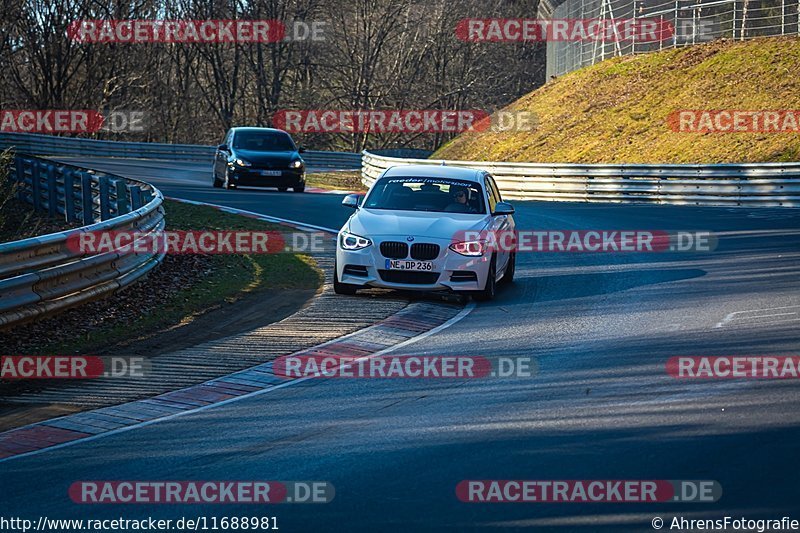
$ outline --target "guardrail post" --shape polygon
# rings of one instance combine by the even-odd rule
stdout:
[[[94,215],[93,211],[94,209],[92,185],[92,176],[85,172],[80,172],[81,180],[81,191],[82,203],[83,225],[89,225],[94,223]]]
[[[74,171],[65,168],[63,172],[64,188],[65,221],[70,222],[77,220],[77,214],[75,202],[75,189],[74,191],[75,176]]]
[[[114,181],[116,192],[116,212],[117,216],[126,214],[130,212],[130,203],[128,199],[128,188],[126,182],[120,179]]]
[[[15,158],[15,168],[17,187],[17,196],[20,200],[24,200],[25,192],[25,161],[21,157],[17,156]]]
[[[37,160],[33,160],[31,166],[31,183],[32,201],[35,212],[41,209],[41,188],[39,168],[39,163]]]
[[[109,179],[106,177],[98,177],[99,187],[100,214],[101,214],[100,220],[103,221],[107,220],[111,218],[110,205],[110,194]]]
[[[48,211],[49,217],[55,217],[57,214],[57,207],[58,202],[57,197],[57,188],[56,171],[55,166],[51,164],[46,164],[47,180]]]
[[[141,188],[135,185],[130,185],[131,205],[131,209],[136,210],[140,208],[144,205],[142,197],[142,192]]]

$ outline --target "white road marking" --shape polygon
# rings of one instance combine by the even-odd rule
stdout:
[[[794,309],[800,310],[800,306],[786,306],[762,309],[745,310],[730,313],[723,318],[723,320],[717,323],[713,328],[722,328],[737,320],[743,321],[782,316],[791,316],[798,315],[800,312],[772,313],[775,311]],[[784,320],[772,321],[769,323],[778,323],[799,320],[797,319],[788,319]],[[751,313],[762,313],[750,316],[743,316]],[[762,324],[765,322],[758,322]]]

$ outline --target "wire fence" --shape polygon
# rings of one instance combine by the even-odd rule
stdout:
[[[549,2],[548,18],[557,19],[601,20],[605,23],[613,20],[652,21],[669,28],[669,32],[660,32],[658,39],[642,39],[639,31],[630,36],[617,33],[579,41],[549,41],[547,45],[547,75],[548,79],[612,57],[650,52],[667,48],[688,46],[723,38],[738,40],[772,36],[800,36],[800,0],[567,0],[559,4]]]

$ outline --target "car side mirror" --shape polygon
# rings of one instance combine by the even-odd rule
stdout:
[[[348,207],[355,209],[358,209],[362,198],[362,196],[357,194],[350,194],[345,196],[342,202],[342,205]]]
[[[303,146],[299,146],[301,147],[298,147],[298,153],[305,153],[306,151],[306,150]]]
[[[217,148],[218,151],[227,152],[228,150],[228,146],[225,144],[219,144]]]
[[[493,213],[494,216],[509,215],[513,215],[515,212],[515,208],[510,203],[504,202],[498,202],[495,206]]]

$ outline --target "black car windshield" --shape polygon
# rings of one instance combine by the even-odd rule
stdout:
[[[278,132],[242,131],[235,133],[232,148],[262,152],[295,151],[295,146],[290,136],[284,133]]]
[[[437,212],[485,214],[485,203],[483,199],[481,186],[477,183],[444,178],[408,177],[386,177],[379,180],[374,186],[365,201],[363,208]]]

